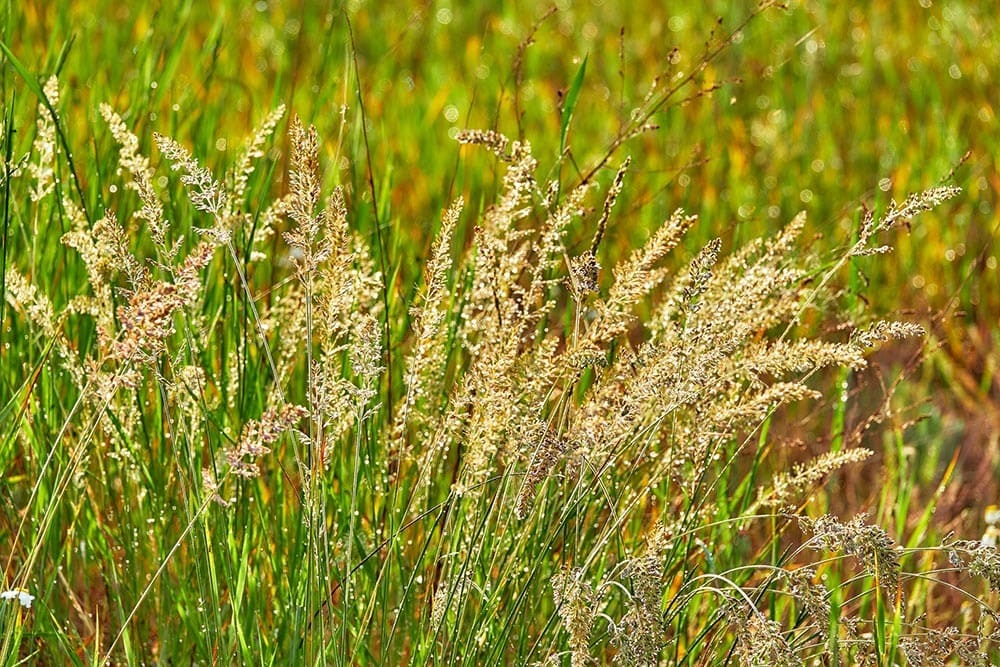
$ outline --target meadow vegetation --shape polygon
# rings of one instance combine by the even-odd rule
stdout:
[[[996,17],[973,2],[774,3],[513,3],[428,3],[413,7],[299,2],[130,4],[92,0],[82,3],[6,3],[0,10],[2,253],[0,260],[0,663],[85,664],[995,665],[1000,656],[997,379],[996,122],[990,92],[1000,56]]]

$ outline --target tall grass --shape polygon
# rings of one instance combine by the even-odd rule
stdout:
[[[901,229],[921,226],[962,194],[950,179],[859,213],[850,234],[811,244],[805,213],[753,238],[710,237],[725,222],[668,208],[649,229],[630,224],[634,164],[666,110],[726,103],[708,77],[754,26],[782,10],[759,5],[730,27],[724,20],[685,64],[676,53],[599,150],[580,145],[587,120],[581,97],[591,59],[581,60],[567,84],[554,133],[538,141],[559,148],[554,159],[535,151],[518,115],[509,132],[468,130],[434,138],[435,159],[483,173],[456,185],[429,234],[403,235],[386,191],[402,187],[379,170],[360,92],[360,62],[353,34],[346,42],[341,114],[331,138],[283,106],[256,113],[257,126],[244,141],[216,137],[216,155],[189,147],[201,130],[173,122],[156,134],[154,92],[100,101],[88,121],[92,150],[68,130],[77,114],[58,75],[38,79],[4,38],[5,91],[17,91],[4,122],[3,387],[0,409],[4,486],[0,656],[7,663],[80,664],[802,664],[990,664],[998,658],[995,596],[1000,586],[1000,556],[990,538],[962,539],[934,526],[934,510],[958,464],[916,459],[910,441],[920,418],[899,409],[897,379],[871,364],[872,354],[924,339],[924,326],[906,317],[881,318],[877,301],[860,307],[860,282],[881,276]],[[837,483],[858,478],[878,453],[891,475],[864,514],[838,517]],[[923,507],[910,501],[915,481],[937,476],[940,486]],[[526,89],[517,71],[511,104],[519,114]],[[863,377],[884,382],[875,400],[861,394]],[[191,6],[176,11],[186,30],[212,25],[188,20]],[[800,441],[826,431],[817,448]],[[164,74],[179,66],[168,49]],[[352,27],[364,39],[364,15]]]

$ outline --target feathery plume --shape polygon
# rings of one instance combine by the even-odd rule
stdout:
[[[36,122],[37,133],[32,145],[32,151],[36,156],[36,160],[28,163],[28,171],[34,180],[34,184],[30,192],[30,200],[37,203],[55,189],[55,164],[57,148],[56,137],[56,126],[48,107],[40,102],[37,108],[38,118]],[[53,110],[59,105],[59,88],[57,76],[51,75],[42,89]]]
[[[558,615],[569,636],[569,642],[572,653],[571,660],[572,667],[584,667],[595,663],[589,653],[589,641],[596,614],[597,599],[593,588],[584,578],[584,571],[580,568],[558,570],[550,579]]]

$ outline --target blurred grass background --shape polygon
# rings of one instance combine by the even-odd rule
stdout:
[[[449,140],[460,128],[491,128],[530,140],[543,167],[571,183],[600,160],[659,72],[687,73],[700,61],[710,32],[730,32],[753,10],[753,3],[557,2],[553,15],[545,3],[432,2],[419,4],[356,2],[333,8],[318,2],[5,2],[2,10],[3,42],[40,79],[57,72],[62,85],[61,117],[91,216],[110,207],[125,221],[137,202],[102,165],[117,165],[115,146],[96,109],[104,101],[119,111],[157,164],[152,132],[174,136],[221,173],[255,123],[279,102],[317,126],[329,163],[326,175],[349,193],[352,224],[375,234],[368,175],[370,169],[397,300],[410,299],[440,211],[459,193],[473,193],[467,220],[490,201],[496,184],[490,160]],[[804,2],[764,14],[741,31],[694,83],[651,119],[660,128],[629,141],[597,176],[606,185],[624,154],[633,156],[629,180],[601,251],[608,267],[678,206],[702,217],[684,242],[689,253],[716,235],[731,249],[807,211],[816,248],[843,247],[857,226],[862,205],[876,208],[936,184],[952,172],[965,193],[894,238],[892,255],[857,260],[857,316],[863,320],[868,300],[901,318],[923,322],[931,332],[922,363],[895,393],[898,421],[865,437],[886,465],[848,475],[839,501],[847,512],[879,500],[882,474],[901,475],[914,487],[910,505],[926,503],[957,451],[955,475],[937,506],[936,529],[983,531],[982,510],[998,499],[1000,388],[996,377],[1000,303],[995,238],[1000,144],[997,122],[998,21],[989,2],[878,0],[864,4]],[[52,271],[51,293],[60,307],[77,291],[75,280],[58,280],[74,253],[24,220],[13,221],[10,244],[17,265],[33,274]],[[586,58],[586,69],[568,140],[570,158],[559,161],[561,101]],[[33,118],[37,102],[6,65],[0,92],[16,119]],[[850,382],[861,400],[853,419],[861,420],[879,398],[876,373]],[[885,368],[904,366],[917,351],[897,344],[876,359]],[[19,125],[14,155],[27,153],[33,137],[30,126]],[[281,137],[269,157],[281,181],[287,147]],[[812,451],[810,421],[788,436]],[[588,243],[593,230],[576,229],[578,244]],[[13,389],[2,385],[3,404]],[[676,46],[679,61],[667,63]]]

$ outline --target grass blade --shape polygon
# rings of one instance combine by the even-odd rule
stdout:
[[[559,154],[562,156],[566,149],[566,142],[571,122],[578,102],[584,79],[589,55],[588,53],[584,58],[574,77],[572,82],[566,94],[563,104],[561,113]]]

